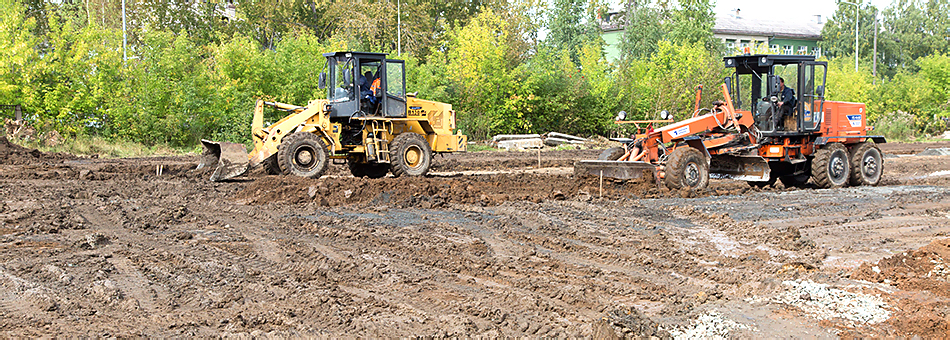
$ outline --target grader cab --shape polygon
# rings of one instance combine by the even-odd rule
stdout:
[[[215,167],[211,180],[220,181],[242,175],[248,168],[261,164],[268,174],[289,174],[312,178],[319,178],[332,160],[346,163],[354,177],[380,178],[390,173],[394,176],[423,176],[428,172],[433,154],[466,151],[467,141],[466,135],[455,134],[455,112],[450,104],[424,100],[406,92],[405,63],[401,60],[387,59],[384,53],[350,52],[325,53],[326,65],[318,80],[319,88],[327,90],[327,99],[312,100],[305,106],[262,101],[257,102],[252,122],[253,151],[246,153],[242,144],[201,140],[205,148],[198,168]],[[289,113],[277,122],[265,127],[264,116],[267,106]]]

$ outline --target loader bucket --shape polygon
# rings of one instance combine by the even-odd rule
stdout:
[[[208,167],[215,167],[210,179],[214,182],[227,180],[243,174],[247,171],[249,164],[246,148],[243,144],[224,142],[215,142],[202,139],[201,141],[204,149],[199,161],[199,166],[195,169],[202,169]]]
[[[711,178],[728,179],[763,182],[769,180],[770,176],[770,168],[767,161],[763,157],[755,156],[713,155],[710,161],[709,173]]]
[[[623,180],[641,178],[645,172],[655,173],[656,169],[655,165],[646,162],[634,161],[609,161],[589,160],[575,161],[574,170],[574,177],[593,176],[598,177],[600,176]]]

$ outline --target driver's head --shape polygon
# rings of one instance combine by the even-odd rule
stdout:
[[[372,79],[372,72],[370,71],[366,71],[364,75],[364,77],[368,79]]]
[[[783,78],[781,77],[779,78],[780,82],[780,89],[783,90],[784,90],[785,86],[785,82]]]

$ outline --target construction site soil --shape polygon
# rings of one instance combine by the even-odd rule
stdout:
[[[322,179],[264,175],[260,168],[231,182],[211,183],[208,172],[195,170],[198,156],[103,159],[44,153],[23,148],[1,139],[0,152],[0,335],[7,337],[131,337],[228,336],[407,337],[411,336],[570,337],[908,337],[950,337],[950,266],[950,156],[910,156],[944,144],[884,144],[885,177],[881,186],[834,189],[753,188],[743,182],[716,180],[703,192],[671,192],[649,179],[621,182],[571,176],[575,160],[596,158],[600,150],[463,153],[436,157],[429,177],[360,179],[351,177],[344,165],[334,165]]]

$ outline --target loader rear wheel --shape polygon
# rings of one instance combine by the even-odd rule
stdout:
[[[617,160],[625,154],[625,150],[620,147],[613,147],[605,150],[599,155],[598,160],[605,161],[613,161]]]
[[[821,188],[839,188],[844,186],[849,182],[851,166],[847,151],[844,145],[837,143],[831,143],[824,148],[816,151],[812,163],[812,176],[817,186]]]
[[[665,182],[667,187],[674,190],[684,188],[692,190],[703,189],[708,185],[709,177],[708,164],[703,154],[697,149],[690,147],[681,147],[674,150],[671,154],[668,162],[667,162]]]
[[[394,177],[399,177],[403,175],[412,176],[423,176],[427,174],[431,163],[432,153],[428,143],[422,135],[414,133],[408,132],[396,136],[391,144],[392,156],[391,171]]]
[[[275,153],[268,157],[263,160],[262,164],[265,174],[270,175],[279,175],[282,173],[277,159],[278,155]]]
[[[282,173],[286,175],[291,174],[302,177],[311,178],[319,178],[327,168],[328,158],[327,149],[325,144],[320,137],[315,134],[308,132],[298,132],[286,137],[285,137],[280,145],[277,156],[278,163]]]
[[[855,186],[860,185],[866,185],[873,186],[878,184],[881,180],[883,169],[883,158],[880,149],[873,143],[861,143],[856,145],[852,148],[851,161],[851,173],[850,184]]]

